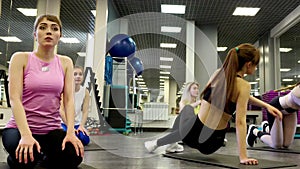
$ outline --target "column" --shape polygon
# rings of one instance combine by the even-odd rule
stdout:
[[[203,90],[207,83],[211,75],[216,71],[218,67],[218,63],[219,59],[217,51],[217,26],[215,25],[204,25],[206,26],[202,26],[198,29],[196,29],[195,36],[195,52],[198,56],[199,57],[195,57],[195,68],[194,72],[195,80],[196,81],[200,84],[200,91]]]
[[[94,41],[93,64],[93,71],[95,72],[97,81],[100,99],[101,103],[102,102],[103,96],[104,74],[105,67],[106,47],[106,39],[108,11],[108,5],[107,0],[97,0],[96,3],[96,11]]]
[[[55,15],[59,17],[60,15],[60,8],[61,4],[60,2],[62,1],[58,0],[38,0],[37,5],[37,17],[44,14],[48,14]],[[34,50],[38,49],[37,48],[37,44],[35,40],[34,42]],[[57,47],[56,50],[57,52]]]
[[[194,68],[195,64],[195,52],[194,54],[195,48],[195,21],[187,21],[186,24],[186,82],[190,82],[195,80],[194,72],[195,72]]]

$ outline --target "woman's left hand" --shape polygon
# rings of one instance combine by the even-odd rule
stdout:
[[[278,117],[281,121],[282,117],[282,112],[280,111],[276,108],[270,105],[268,106],[267,107],[268,112],[274,116],[274,117]]]
[[[77,155],[83,157],[84,155],[84,147],[82,143],[76,136],[74,133],[67,133],[63,141],[62,146],[62,150],[66,149],[65,148],[65,144],[68,142],[72,143],[75,148],[76,152]]]

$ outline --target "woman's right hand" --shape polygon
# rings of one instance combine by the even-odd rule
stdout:
[[[240,160],[240,163],[246,165],[258,165],[258,160],[256,159],[251,158],[247,158],[247,159]]]
[[[40,154],[40,150],[41,148],[39,144],[32,136],[33,135],[30,135],[26,136],[22,136],[19,142],[19,144],[17,148],[15,154],[16,152],[16,159],[18,159],[19,163],[22,163],[23,158],[26,165],[28,162],[28,154],[31,161],[32,162],[34,161],[34,157],[33,153],[34,145],[36,145],[37,150]]]

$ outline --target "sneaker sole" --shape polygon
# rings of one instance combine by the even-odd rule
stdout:
[[[251,146],[248,144],[248,139],[252,126],[256,126],[252,124],[251,124],[248,129],[247,135],[246,138],[246,143],[248,147],[253,147],[255,145]]]

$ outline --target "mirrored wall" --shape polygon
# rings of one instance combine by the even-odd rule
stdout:
[[[289,85],[292,85],[300,81],[300,51],[300,23],[298,23],[283,34],[280,37],[280,65],[281,83],[281,87],[285,87]]]

